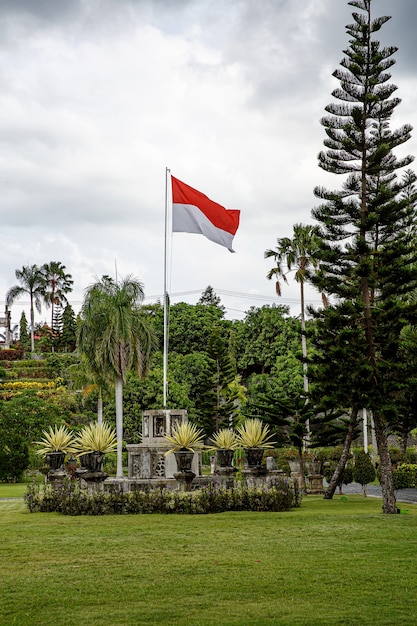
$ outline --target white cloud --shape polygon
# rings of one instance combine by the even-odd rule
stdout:
[[[163,288],[165,166],[171,168],[173,174],[229,208],[241,208],[241,224],[235,239],[236,256],[197,235],[174,235],[171,286],[173,293],[201,291],[209,284],[223,292],[222,303],[239,312],[262,302],[249,295],[274,297],[274,286],[265,277],[270,265],[263,259],[264,250],[275,246],[277,237],[290,235],[295,222],[310,222],[310,210],[314,205],[313,186],[324,183],[337,188],[339,181],[318,170],[316,156],[322,146],[323,134],[319,121],[334,85],[331,73],[341,60],[347,41],[344,26],[350,19],[350,6],[330,0],[198,0],[186,2],[159,0],[85,0],[73,3],[29,0],[18,4],[7,2],[1,4],[0,93],[0,305],[8,288],[15,284],[14,271],[24,265],[60,260],[75,279],[72,299],[76,309],[84,289],[98,274],[133,273],[144,281],[146,295],[161,295]],[[404,101],[394,123],[415,122],[416,81],[409,58],[415,57],[415,38],[410,29],[398,32],[413,4],[380,1],[381,14],[387,6],[394,18],[386,28],[390,41],[405,47],[398,65],[401,77],[399,92]],[[295,283],[287,288],[281,301],[298,302],[298,287]],[[20,307],[13,307],[14,322],[19,320]],[[415,140],[404,147],[407,152],[415,151]],[[200,294],[190,294],[187,300],[195,302]]]

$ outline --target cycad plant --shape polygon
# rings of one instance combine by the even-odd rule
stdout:
[[[247,418],[243,424],[237,427],[238,434],[237,435],[237,442],[244,448],[264,448],[262,449],[272,448],[276,442],[270,440],[273,436],[270,432],[269,426],[265,424],[258,418]]]
[[[74,446],[77,456],[81,457],[81,456],[95,452],[106,453],[114,451],[117,446],[117,442],[116,431],[106,423],[92,422],[83,428],[75,439]]]
[[[44,435],[40,441],[34,442],[35,445],[42,446],[35,452],[40,455],[44,455],[56,452],[62,452],[66,454],[71,453],[75,451],[73,434],[63,425],[59,427],[55,425],[54,427],[50,426],[48,430],[44,430],[42,434]]]
[[[224,428],[215,433],[211,438],[212,445],[208,449],[211,451],[222,449],[227,450],[235,450],[239,445],[239,444],[236,432],[230,429]]]
[[[202,430],[197,428],[196,425],[189,422],[184,422],[173,428],[172,435],[165,435],[164,438],[171,446],[169,450],[165,453],[167,455],[185,449],[195,452],[195,451],[204,449],[204,434]]]

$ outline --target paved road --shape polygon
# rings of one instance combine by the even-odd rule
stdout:
[[[413,503],[417,503],[417,489],[413,488],[414,489],[405,489],[396,491],[396,498],[398,502]],[[343,486],[343,494],[353,494],[362,493],[362,488],[360,484],[356,483],[351,483],[351,484]],[[382,492],[380,486],[367,485],[367,492],[368,496],[374,497],[378,497],[382,498]],[[338,489],[336,489],[335,495],[339,494],[338,493]]]

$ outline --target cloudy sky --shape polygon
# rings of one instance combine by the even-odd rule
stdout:
[[[234,241],[235,255],[201,236],[178,233],[169,238],[168,286],[174,303],[180,300],[195,303],[206,286],[212,285],[227,308],[227,317],[242,317],[246,309],[275,301],[293,305],[292,314],[298,314],[298,287],[291,279],[280,300],[274,297],[274,285],[265,279],[271,262],[264,259],[264,250],[275,247],[277,237],[290,236],[294,222],[311,222],[310,211],[315,204],[314,185],[341,186],[337,177],[322,173],[316,161],[324,136],[319,120],[336,84],[330,74],[338,66],[348,41],[345,29],[353,9],[343,0],[0,0],[0,310],[2,314],[6,290],[16,283],[15,268],[61,260],[75,280],[70,302],[78,311],[84,288],[102,274],[135,275],[144,282],[147,303],[163,297],[164,218],[166,170],[228,208],[241,209],[241,224]],[[374,16],[388,14],[394,18],[379,32],[382,42],[400,46],[392,73],[402,102],[393,119],[393,128],[407,122],[417,128],[417,40],[415,36],[417,9],[416,0],[372,0]],[[13,323],[19,322],[22,307],[29,311],[24,299],[12,308]],[[416,138],[403,149],[417,155]],[[311,290],[308,301],[319,304],[319,297]],[[42,319],[49,319],[49,312],[43,310]]]

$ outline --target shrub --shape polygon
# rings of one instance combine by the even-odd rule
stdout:
[[[390,446],[389,449],[389,453],[392,465],[393,464],[397,464],[401,463],[405,461],[405,457],[404,453],[402,453],[400,449],[392,446]]]
[[[398,466],[393,472],[393,480],[395,489],[402,489],[413,488],[417,487],[417,464],[411,464],[403,463]]]
[[[0,349],[0,360],[11,361],[19,360],[23,358],[24,352],[23,350],[17,349]]]
[[[29,455],[27,443],[21,435],[16,431],[4,429],[0,435],[0,480],[8,482],[17,482],[29,465]]]
[[[407,448],[406,453],[406,457],[405,462],[413,464],[417,464],[417,452],[416,448]]]
[[[298,507],[302,499],[296,482],[280,478],[268,487],[252,488],[242,485],[226,489],[214,483],[202,488],[189,492],[181,492],[164,488],[153,489],[145,488],[125,493],[120,488],[113,488],[109,491],[89,494],[74,481],[65,481],[60,485],[51,486],[46,484],[41,491],[39,484],[33,484],[29,486],[25,495],[25,502],[30,512],[57,512],[67,515],[141,514],[150,513],[208,514],[229,511],[271,511],[275,512],[286,511],[293,507]]]
[[[366,493],[365,486],[369,483],[375,480],[376,474],[370,455],[363,450],[362,450],[355,456],[355,464],[353,470],[353,477],[354,481],[362,485],[364,496]]]

